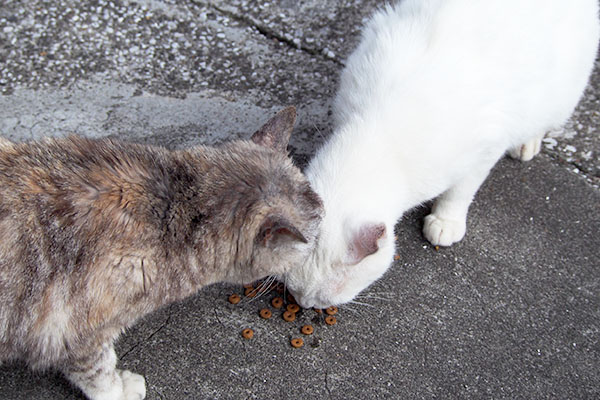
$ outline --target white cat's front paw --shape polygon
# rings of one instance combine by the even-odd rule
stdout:
[[[517,159],[523,161],[530,161],[536,155],[540,152],[542,142],[540,138],[535,138],[526,143],[509,150],[509,154],[512,158]]]
[[[445,246],[449,246],[456,242],[460,241],[464,237],[466,230],[466,223],[467,222],[440,218],[433,214],[431,214],[425,217],[423,229],[423,234],[430,243],[434,245]]]
[[[144,377],[138,374],[133,373],[127,370],[117,370],[122,380],[123,387],[123,391],[122,400],[141,400],[145,398],[146,394],[146,390],[145,381]]]

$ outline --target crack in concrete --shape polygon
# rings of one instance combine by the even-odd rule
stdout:
[[[137,348],[143,343],[147,342],[150,340],[157,334],[162,330],[169,324],[171,317],[171,306],[169,306],[166,320],[146,338],[145,339],[140,341],[134,345],[122,355],[118,358],[121,360],[125,359],[126,356],[132,352]]]
[[[232,11],[224,9],[214,4],[192,0],[192,3],[209,7],[222,14],[236,21],[244,24],[257,30],[264,38],[275,40],[292,48],[300,50],[310,55],[322,58],[331,61],[340,66],[344,66],[344,63],[336,57],[329,57],[324,54],[323,49],[309,47],[295,42],[291,39],[284,36],[257,21],[249,16],[239,15]]]
[[[215,317],[220,325],[224,327],[225,327],[225,325],[221,320],[219,316],[217,311],[217,307],[215,306],[214,305],[213,310]]]
[[[329,371],[325,371],[325,387],[327,391],[328,395],[328,396],[331,400],[332,397],[332,393],[331,390],[329,386]]]

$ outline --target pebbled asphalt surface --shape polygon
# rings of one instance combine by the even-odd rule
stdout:
[[[357,304],[340,307],[337,325],[327,326],[315,312],[306,309],[295,323],[285,323],[277,312],[267,321],[259,319],[257,310],[268,305],[271,295],[234,306],[227,302],[228,295],[242,289],[226,285],[212,285],[191,298],[150,315],[126,333],[118,343],[119,365],[146,376],[149,399],[396,398],[600,398],[600,136],[600,71],[596,70],[583,100],[568,125],[547,137],[542,154],[528,164],[505,159],[494,169],[472,204],[466,239],[451,248],[436,251],[420,236],[421,221],[428,207],[411,211],[397,227],[399,257],[385,277],[368,290]],[[16,141],[75,132],[92,137],[111,136],[175,148],[248,136],[274,112],[290,103],[298,106],[299,116],[290,149],[302,166],[330,132],[329,109],[344,60],[357,42],[362,21],[379,2],[373,0],[233,1],[36,1],[6,1],[0,4],[0,134]],[[0,399],[83,399],[82,395],[55,372],[32,372],[19,362],[0,366]],[[293,350],[288,342],[305,322],[313,323],[316,331],[303,348]],[[241,339],[240,331],[249,326],[256,332],[252,340]]]

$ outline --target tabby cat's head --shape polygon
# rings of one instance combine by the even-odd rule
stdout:
[[[233,141],[215,149],[212,157],[218,157],[218,161],[210,164],[219,166],[208,172],[214,191],[213,204],[202,204],[213,220],[211,226],[220,226],[218,252],[232,260],[232,265],[224,279],[236,283],[248,283],[269,275],[280,276],[304,263],[313,248],[323,212],[322,200],[312,189],[302,172],[293,163],[286,151],[297,113],[292,106],[281,111],[271,119],[248,140]]]

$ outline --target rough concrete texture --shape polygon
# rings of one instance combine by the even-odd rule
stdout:
[[[341,306],[336,326],[328,326],[311,310],[303,311],[296,323],[285,323],[277,312],[268,322],[260,319],[257,311],[268,303],[270,296],[232,306],[225,299],[240,288],[224,285],[211,286],[191,298],[150,315],[126,333],[118,343],[119,364],[146,376],[149,399],[454,398],[600,398],[600,136],[600,72],[596,70],[585,96],[569,124],[546,139],[543,153],[528,164],[505,159],[495,168],[471,207],[467,236],[456,246],[436,251],[420,236],[421,222],[428,208],[411,211],[397,227],[399,258],[388,273],[359,299],[360,304]],[[39,1],[4,1],[0,8],[0,133],[16,141],[75,132],[87,136],[113,136],[175,148],[247,136],[275,111],[290,103],[299,106],[299,118],[290,149],[300,164],[304,164],[330,131],[328,109],[345,58],[357,42],[362,21],[379,2],[373,0],[247,1],[152,0]],[[0,399],[82,399],[82,395],[57,374],[32,372],[19,362],[0,366]],[[292,349],[288,341],[305,321],[314,323],[316,332],[302,349]],[[242,340],[240,331],[248,326],[256,330],[253,340]]]

